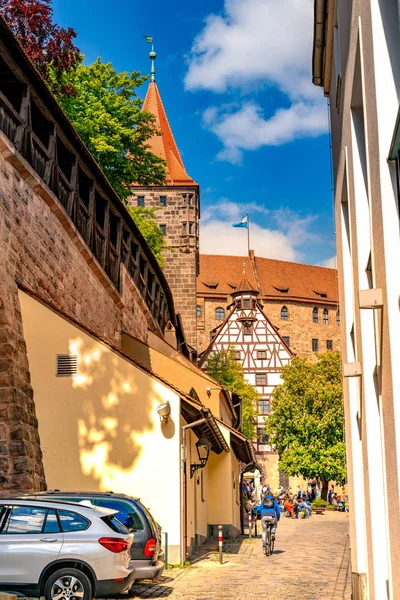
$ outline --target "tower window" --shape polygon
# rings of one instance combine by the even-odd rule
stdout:
[[[138,196],[137,201],[137,206],[144,207],[145,203],[144,202],[145,199],[144,196]]]
[[[252,325],[250,324],[244,324],[243,327],[243,334],[246,335],[252,335]]]
[[[283,306],[281,310],[281,320],[283,320],[287,321],[288,319],[288,310],[286,306]]]
[[[200,305],[197,305],[196,308],[196,314],[197,318],[200,318],[202,315],[202,310]]]
[[[245,309],[249,309],[250,307],[250,299],[244,299],[243,302],[243,308]]]
[[[318,323],[319,316],[318,315],[318,308],[314,307],[312,313],[312,322],[314,323]]]
[[[193,223],[189,223],[189,235],[192,235],[193,233],[193,225],[194,225]]]
[[[166,224],[161,224],[160,227],[161,231],[164,236],[166,235]]]
[[[256,376],[256,386],[263,386],[267,385],[267,374],[265,373],[257,373]]]
[[[332,344],[332,340],[326,340],[326,349],[328,350],[332,350],[333,346]]]
[[[182,228],[183,235],[187,235],[187,224],[185,221],[182,225],[183,229]]]
[[[314,352],[318,352],[318,339],[314,339],[313,337],[312,342],[312,351]]]
[[[167,196],[160,196],[160,205],[164,207],[167,206]]]
[[[215,316],[216,320],[221,321],[223,321],[225,318],[225,311],[222,307],[218,307],[217,309],[216,307]]]
[[[337,310],[336,315],[336,323],[339,327],[340,325],[340,310]]]
[[[323,313],[323,324],[328,326],[329,322],[328,310],[325,308],[324,308]]]
[[[240,309],[242,308],[242,302],[239,298],[236,302],[237,308]]]
[[[290,337],[288,336],[282,336],[282,340],[284,341],[286,345],[290,347]]]

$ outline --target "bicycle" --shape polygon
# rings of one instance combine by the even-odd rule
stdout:
[[[268,556],[272,555],[274,551],[274,540],[272,537],[271,531],[272,527],[272,523],[268,523],[266,533],[266,546],[264,550],[265,555]]]

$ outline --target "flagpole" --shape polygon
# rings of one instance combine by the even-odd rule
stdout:
[[[250,229],[249,225],[250,225],[249,221],[249,217],[248,213],[246,213],[247,221],[248,243],[248,256],[250,256],[250,242],[249,229]]]

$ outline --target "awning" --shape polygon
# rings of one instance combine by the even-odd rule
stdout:
[[[181,398],[181,413],[186,422],[189,424],[201,419],[205,419],[203,423],[193,427],[193,431],[198,438],[204,437],[209,440],[212,445],[211,450],[217,454],[221,454],[224,450],[229,453],[230,449],[221,431],[217,422],[209,409],[195,402],[191,402],[186,398]]]
[[[261,469],[256,460],[253,444],[251,440],[247,438],[242,434],[231,429],[230,428],[231,438],[231,445],[234,452],[236,456],[240,461],[246,465],[245,470],[251,470],[254,466],[254,469],[257,468],[262,472]]]

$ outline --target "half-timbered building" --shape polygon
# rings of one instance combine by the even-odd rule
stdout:
[[[268,318],[259,299],[260,292],[253,287],[244,273],[241,280],[232,294],[233,301],[229,308],[228,316],[221,325],[213,330],[213,337],[207,350],[201,359],[204,364],[211,353],[234,348],[235,358],[243,367],[246,379],[250,383],[256,388],[260,395],[258,406],[256,450],[261,455],[272,452],[265,431],[265,420],[269,412],[272,393],[281,380],[281,368],[289,363],[294,354],[279,334],[278,330]]]

